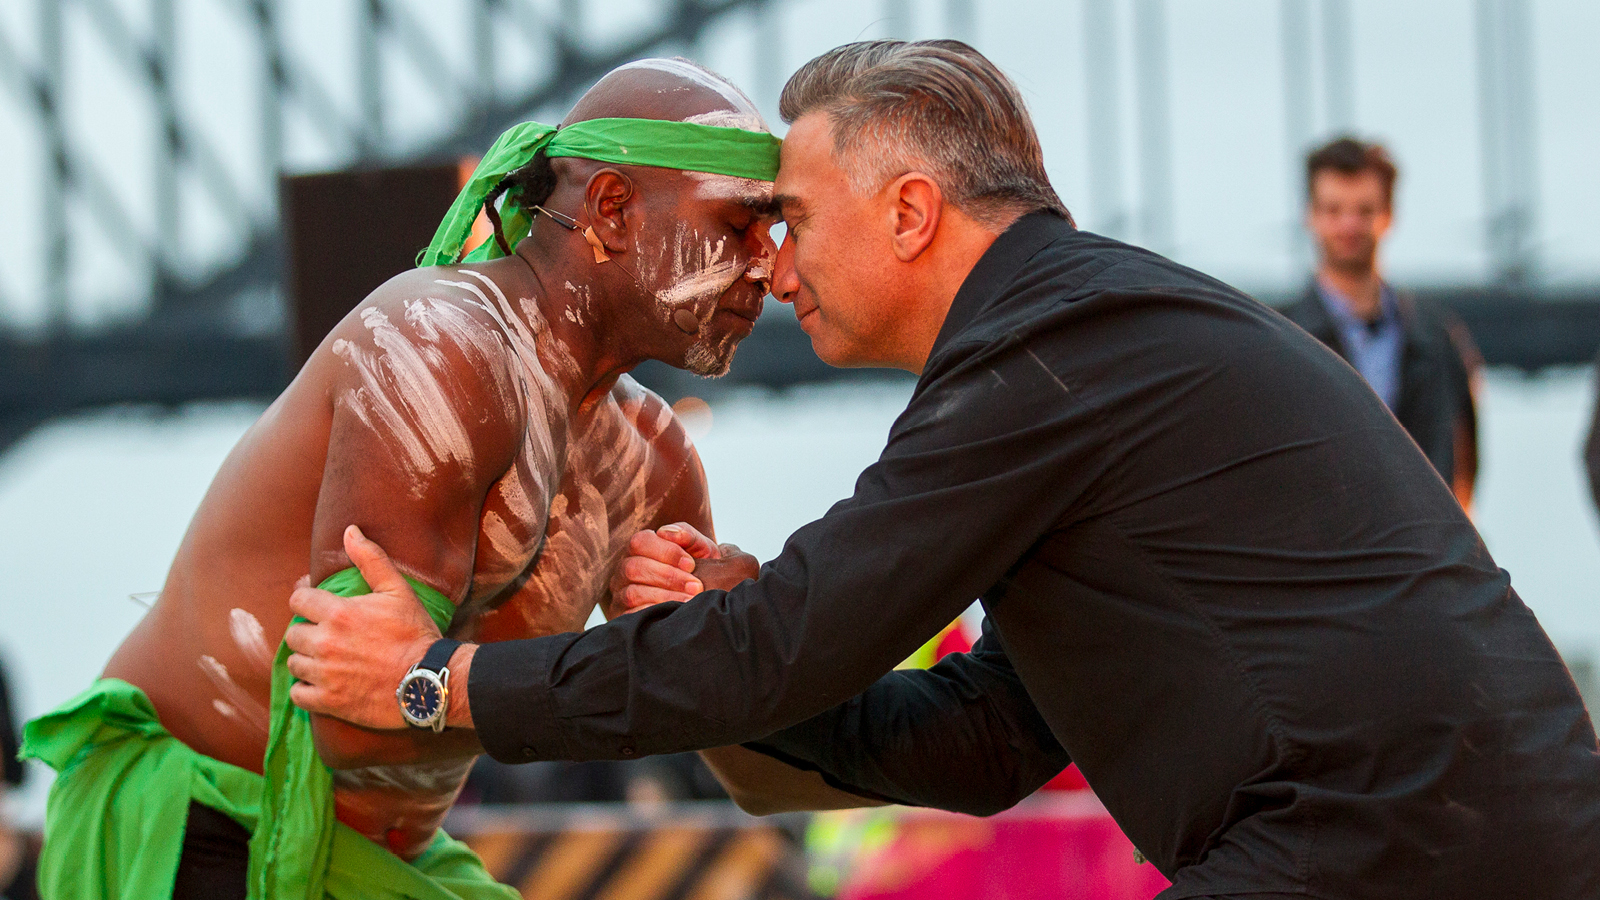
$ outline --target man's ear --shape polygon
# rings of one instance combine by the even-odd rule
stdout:
[[[628,245],[626,238],[630,226],[629,205],[635,194],[635,188],[631,178],[614,168],[603,168],[591,175],[585,189],[585,206],[594,233],[606,250],[612,253],[622,253]]]
[[[1392,205],[1378,214],[1377,221],[1377,230],[1380,238],[1384,237],[1392,228],[1394,220],[1393,215],[1393,210]]]
[[[942,192],[936,182],[923,173],[914,171],[901,176],[886,188],[891,204],[892,233],[891,243],[896,256],[903,262],[913,262],[930,246],[937,232],[942,214],[943,201]]]

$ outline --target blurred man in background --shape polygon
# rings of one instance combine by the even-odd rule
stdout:
[[[1464,326],[1450,313],[1393,288],[1380,274],[1380,247],[1391,226],[1397,168],[1383,146],[1343,136],[1313,151],[1306,160],[1307,225],[1317,246],[1319,261],[1314,277],[1303,296],[1282,312],[1352,364],[1416,441],[1465,509],[1470,508],[1478,467],[1475,389],[1482,358]]]

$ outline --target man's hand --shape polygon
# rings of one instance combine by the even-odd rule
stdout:
[[[613,595],[625,612],[666,601],[686,601],[704,589],[728,589],[759,572],[759,562],[732,544],[718,544],[686,523],[678,523],[653,530],[640,531],[630,540],[628,554],[614,572],[611,584]]]
[[[290,688],[290,698],[300,708],[375,729],[406,729],[394,693],[404,675],[442,635],[384,550],[351,524],[342,536],[346,552],[373,590],[371,594],[349,599],[307,585],[297,588],[290,597],[290,610],[309,621],[290,625],[284,639],[292,652],[287,662],[289,672],[299,681]]]

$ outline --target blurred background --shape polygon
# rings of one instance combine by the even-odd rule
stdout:
[[[1600,140],[1600,3],[1572,0],[690,0],[11,0],[0,6],[0,644],[16,721],[41,713],[87,685],[157,591],[189,517],[223,457],[336,318],[425,244],[457,187],[460,166],[516,120],[559,121],[573,98],[611,67],[642,56],[686,55],[743,85],[781,135],[776,98],[788,74],[817,53],[854,39],[956,37],[974,44],[1017,81],[1031,107],[1055,185],[1082,227],[1148,246],[1278,304],[1304,291],[1314,258],[1302,225],[1304,152],[1339,132],[1384,141],[1401,168],[1385,262],[1388,279],[1458,313],[1488,362],[1478,405],[1482,468],[1474,516],[1488,544],[1593,699],[1600,644],[1600,541],[1579,451],[1592,413],[1591,361],[1600,342],[1600,184],[1593,163]],[[1066,790],[995,821],[894,813],[757,822],[720,803],[690,759],[613,770],[552,768],[484,774],[469,800],[619,801],[619,805],[476,806],[457,817],[496,872],[534,896],[978,896],[1150,897],[1159,888],[1085,792]],[[768,559],[791,531],[848,494],[911,392],[910,380],[889,373],[831,371],[816,360],[788,308],[772,301],[727,378],[711,383],[655,366],[638,375],[680,406],[708,469],[719,536]],[[27,829],[41,822],[48,771],[35,766],[5,800],[8,819]]]

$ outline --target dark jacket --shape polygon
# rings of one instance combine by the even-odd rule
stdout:
[[[1469,505],[1478,470],[1477,426],[1473,387],[1483,360],[1465,327],[1448,310],[1396,291],[1403,334],[1399,400],[1393,412],[1464,506]],[[1280,311],[1346,360],[1350,354],[1313,283],[1298,300]]]

